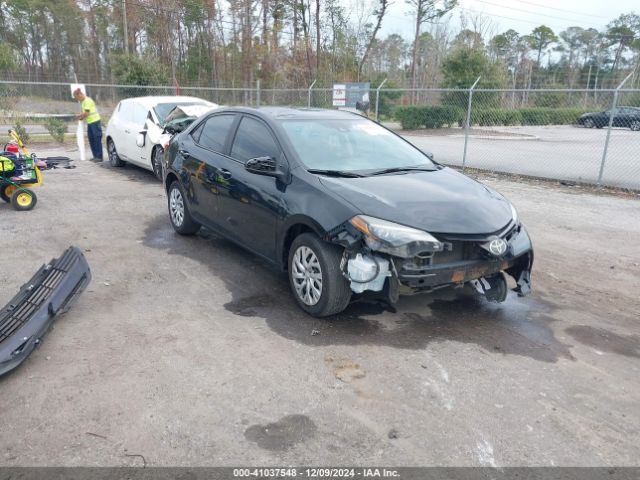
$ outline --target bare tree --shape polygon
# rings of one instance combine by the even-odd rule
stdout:
[[[441,18],[454,8],[457,4],[457,0],[405,0],[407,4],[414,8],[415,16],[415,30],[412,54],[411,70],[412,88],[416,89],[416,64],[419,40],[422,26],[427,23],[432,22]]]
[[[382,23],[384,17],[388,7],[390,4],[389,0],[378,0],[378,4],[377,8],[373,12],[376,18],[376,23],[373,29],[367,45],[358,66],[358,80],[362,74],[362,70],[366,61],[372,46],[381,27]]]

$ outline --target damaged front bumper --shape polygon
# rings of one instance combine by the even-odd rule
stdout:
[[[517,285],[516,290],[522,296],[527,295],[531,291],[530,276],[533,260],[533,251],[531,241],[525,228],[521,226],[509,241],[506,252],[501,256],[493,256],[489,253],[484,253],[476,242],[458,242],[455,248],[476,251],[471,253],[464,252],[456,255],[464,258],[456,258],[452,261],[427,264],[419,259],[397,259],[394,263],[400,284],[415,292],[433,289],[451,284],[463,284],[484,277],[489,277],[503,271],[507,273],[515,279]],[[437,259],[438,253],[433,258]]]
[[[18,293],[0,312],[0,376],[9,372],[21,364],[38,345],[51,326],[55,318],[65,312],[82,292],[91,280],[90,268],[82,252],[76,247],[70,247],[59,257],[42,266],[28,282],[22,286]]]
[[[490,300],[501,302],[506,298],[507,284],[502,271],[513,277],[516,283],[515,291],[521,296],[529,295],[531,288],[531,272],[533,261],[533,250],[530,238],[525,228],[521,224],[513,222],[500,232],[489,236],[459,235],[437,235],[443,249],[409,257],[402,257],[385,254],[365,247],[361,242],[342,242],[346,246],[344,265],[354,293],[362,293],[362,285],[354,281],[352,272],[354,264],[353,257],[357,258],[360,249],[364,250],[365,258],[378,265],[370,270],[385,275],[384,288],[376,289],[390,303],[395,303],[401,295],[409,295],[429,292],[443,287],[461,285],[469,283]],[[502,246],[499,252],[492,252],[490,246],[497,239]],[[380,279],[373,278],[368,285],[381,285]],[[389,269],[379,267],[389,262]]]

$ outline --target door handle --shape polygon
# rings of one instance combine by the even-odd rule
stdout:
[[[124,132],[128,134],[130,133],[130,130],[125,129]]]
[[[232,173],[229,170],[223,169],[220,170],[221,174],[222,178],[223,178],[226,180],[230,179],[232,177]]]
[[[184,158],[188,158],[191,157],[190,153],[186,150],[181,149],[179,152]]]

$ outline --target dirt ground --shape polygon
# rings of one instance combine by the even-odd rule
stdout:
[[[0,304],[8,301],[37,268],[73,243],[83,249],[92,269],[93,281],[71,310],[58,320],[41,345],[20,368],[0,380],[0,465],[149,466],[317,465],[474,466],[568,465],[572,466],[637,465],[640,454],[640,205],[638,198],[584,193],[579,189],[490,178],[486,181],[513,200],[533,239],[536,251],[533,296],[521,300],[512,292],[505,304],[490,304],[462,289],[402,299],[395,314],[371,304],[356,304],[337,317],[325,320],[311,319],[295,306],[284,275],[273,271],[248,253],[207,231],[194,238],[178,237],[169,226],[163,190],[148,171],[77,162],[77,169],[46,172],[35,211],[20,213],[0,204]]]

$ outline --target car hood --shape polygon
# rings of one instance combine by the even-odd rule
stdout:
[[[190,117],[195,119],[205,113],[218,107],[218,105],[216,104],[203,105],[199,104],[192,105],[178,105],[171,110],[164,120],[164,126],[176,120]]]
[[[511,205],[504,197],[488,187],[448,168],[428,172],[411,172],[404,174],[393,174],[359,178],[343,178],[321,177],[320,181],[324,186],[350,203],[364,214],[435,233],[466,234],[486,234],[498,231],[510,222],[512,218]]]

